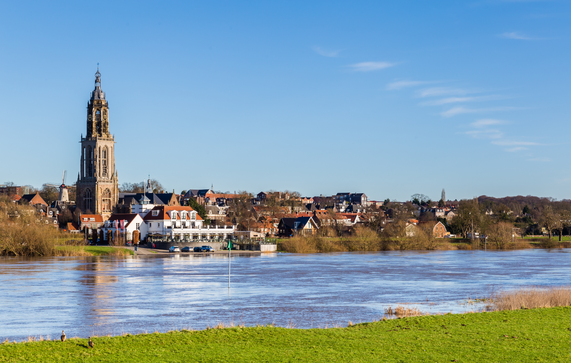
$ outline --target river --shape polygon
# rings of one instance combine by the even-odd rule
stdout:
[[[513,251],[460,251],[343,253],[325,254],[264,254],[260,256],[232,256],[231,285],[228,289],[228,257],[223,255],[146,257],[106,257],[0,258],[0,338],[19,341],[31,336],[57,338],[64,329],[68,337],[165,331],[179,329],[201,329],[218,324],[274,325],[301,328],[345,326],[351,321],[355,323],[380,319],[386,307],[409,303],[426,312],[462,312],[477,309],[476,305],[466,304],[466,300],[488,296],[494,291],[532,285],[552,286],[569,284],[571,280],[571,249],[529,249]]]

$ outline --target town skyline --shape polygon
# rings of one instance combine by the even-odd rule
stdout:
[[[0,43],[11,56],[0,60],[2,68],[9,71],[2,76],[2,124],[7,136],[1,150],[12,157],[2,158],[0,183],[11,181],[17,185],[58,183],[62,170],[68,170],[67,184],[73,184],[79,171],[78,141],[85,132],[85,108],[98,62],[107,96],[111,122],[110,133],[115,136],[119,184],[141,182],[149,175],[177,192],[191,188],[211,188],[221,191],[244,191],[293,190],[304,196],[331,195],[340,192],[364,192],[373,200],[407,200],[414,193],[424,193],[436,201],[444,187],[451,201],[486,195],[495,197],[527,195],[568,199],[571,176],[565,166],[566,134],[571,126],[564,88],[569,82],[566,30],[571,7],[563,2],[492,1],[460,5],[450,1],[434,6],[418,3],[411,9],[403,5],[366,3],[360,8],[339,4],[316,3],[303,8],[300,3],[244,6],[172,3],[161,9],[146,4],[135,10],[125,5],[114,6],[97,16],[97,35],[93,34],[93,24],[80,21],[78,15],[87,12],[87,5],[61,6],[7,4],[7,19],[0,27],[4,36]]]

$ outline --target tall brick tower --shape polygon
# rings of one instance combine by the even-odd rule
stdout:
[[[101,75],[98,68],[95,77],[95,89],[91,92],[91,96],[87,106],[87,132],[85,137],[81,136],[81,161],[76,190],[76,206],[84,213],[102,214],[105,220],[110,216],[118,201],[118,177],[115,169],[114,146],[114,138],[109,132],[109,120],[108,103],[105,99],[105,94],[101,89]]]

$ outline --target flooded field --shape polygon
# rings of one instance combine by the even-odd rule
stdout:
[[[23,259],[19,258],[0,258],[0,290],[2,305],[0,312],[0,339],[22,340],[30,336],[55,338],[65,329],[67,337],[162,331],[177,329],[201,329],[218,324],[270,324],[300,328],[346,326],[349,320],[355,323],[381,319],[385,307],[408,303],[426,312],[461,312],[479,309],[477,305],[466,304],[466,300],[488,296],[495,290],[531,285],[568,285],[571,280],[571,250],[538,250],[498,252],[464,251],[347,253],[302,255],[296,254],[265,254],[261,256],[233,256],[231,285],[228,289],[228,256],[219,256],[111,257]]]

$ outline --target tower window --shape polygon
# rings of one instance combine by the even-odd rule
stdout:
[[[109,189],[105,189],[105,190],[103,193],[102,199],[102,203],[103,211],[106,212],[110,212],[111,210],[111,193]]]
[[[86,189],[84,193],[84,211],[92,211],[93,202],[93,198],[92,193],[90,189]]]
[[[102,132],[101,118],[101,114],[100,110],[97,110],[96,115],[96,131],[97,135],[101,136]]]

